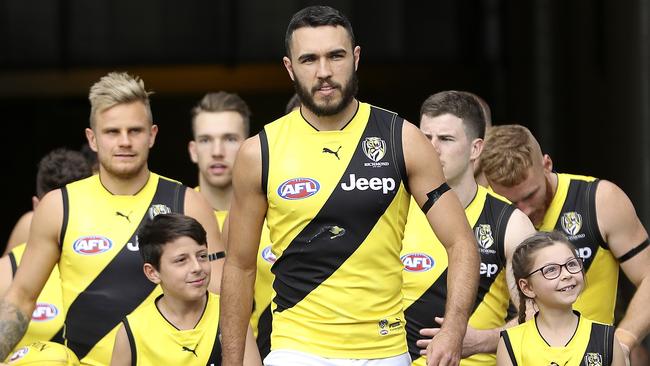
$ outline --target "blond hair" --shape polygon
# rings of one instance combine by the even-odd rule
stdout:
[[[223,91],[207,93],[191,111],[192,119],[192,130],[195,135],[195,120],[197,115],[203,112],[219,112],[230,111],[238,113],[242,117],[245,137],[249,136],[250,126],[250,120],[251,112],[249,107],[243,99],[238,95],[234,93],[230,93]]]
[[[89,98],[91,106],[90,119],[90,127],[94,129],[96,114],[105,110],[119,104],[126,104],[139,101],[145,105],[146,112],[151,123],[153,120],[149,100],[149,95],[153,93],[146,90],[142,79],[137,76],[134,77],[125,72],[111,72],[103,77],[90,88]]]
[[[534,164],[535,160],[539,158],[541,163],[541,150],[538,143],[530,132],[526,127],[519,125],[503,125],[501,126],[493,126],[487,130],[482,152],[479,159],[479,164],[486,177],[491,184],[495,183],[506,186],[511,187],[519,184],[527,178],[528,170]]]

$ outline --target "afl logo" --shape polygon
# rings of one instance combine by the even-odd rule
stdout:
[[[424,272],[429,270],[434,267],[435,263],[432,257],[426,254],[422,253],[409,253],[401,257],[401,260],[404,266],[404,270],[411,272]]]
[[[264,260],[270,263],[274,263],[275,262],[277,258],[276,257],[272,252],[271,250],[271,246],[270,245],[266,247],[265,247],[262,252],[261,255]]]
[[[29,348],[27,347],[23,347],[21,348],[12,354],[8,360],[9,363],[11,363],[20,359],[21,359],[26,356],[29,350]]]
[[[487,249],[494,244],[494,239],[491,230],[491,226],[488,224],[479,224],[475,229],[475,234],[477,242],[481,248]]]
[[[582,224],[582,218],[580,214],[576,212],[567,212],[562,214],[561,221],[561,225],[564,231],[569,235],[576,235],[580,232]]]
[[[295,178],[286,181],[279,186],[277,190],[278,195],[282,198],[288,200],[297,200],[306,198],[314,195],[318,192],[320,188],[320,184],[316,180],[309,178]]]
[[[77,239],[73,244],[73,249],[76,253],[84,255],[94,255],[104,253],[112,248],[112,241],[106,237],[100,236],[87,236]]]
[[[384,156],[386,152],[386,144],[384,140],[378,137],[368,137],[364,139],[362,144],[362,148],[365,155],[372,161],[377,162],[381,160]]]
[[[57,308],[53,305],[48,303],[37,303],[36,307],[32,315],[32,321],[42,322],[44,321],[48,321],[53,319],[57,316],[59,312]]]

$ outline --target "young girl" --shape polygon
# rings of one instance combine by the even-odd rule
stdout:
[[[571,308],[585,286],[582,262],[578,256],[575,248],[564,235],[558,232],[539,233],[527,239],[518,246],[513,254],[512,267],[520,298],[519,317],[519,325],[502,332],[497,351],[497,366],[592,366],[625,365],[624,355],[620,345],[614,337],[614,327],[589,320]],[[525,323],[526,305],[531,301],[538,311],[534,317]]]

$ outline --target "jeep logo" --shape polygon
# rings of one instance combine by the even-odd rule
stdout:
[[[355,174],[350,174],[350,179],[349,184],[345,182],[341,183],[341,188],[346,191],[351,191],[355,189],[362,191],[370,189],[376,191],[382,191],[383,194],[386,194],[394,190],[396,184],[394,178],[383,178],[373,177],[369,179],[365,178],[359,178],[357,179]]]

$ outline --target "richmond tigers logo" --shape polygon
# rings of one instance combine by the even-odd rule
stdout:
[[[585,365],[588,366],[603,366],[603,363],[601,354],[597,353],[593,353],[589,352],[591,353],[586,353],[585,360]]]
[[[492,233],[490,224],[479,224],[475,229],[475,234],[477,242],[482,248],[486,249],[490,247],[494,244],[494,239]]]
[[[573,236],[576,235],[580,232],[582,224],[582,218],[580,214],[576,212],[567,212],[562,214],[561,221],[561,225],[566,234]]]
[[[363,140],[362,146],[364,154],[372,161],[377,162],[381,160],[384,156],[386,152],[386,144],[384,140],[378,137],[368,137]]]

